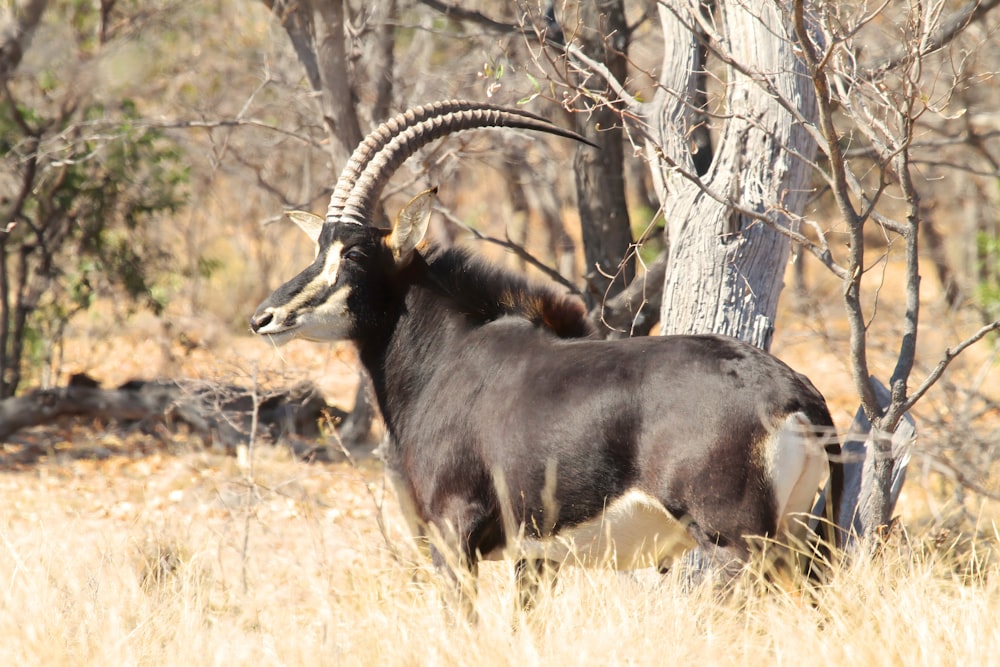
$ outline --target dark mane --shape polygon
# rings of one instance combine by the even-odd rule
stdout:
[[[437,287],[454,302],[459,310],[484,323],[508,316],[522,317],[536,325],[548,329],[561,338],[574,338],[589,337],[595,333],[583,303],[573,296],[559,293],[550,287],[530,282],[522,276],[504,268],[487,262],[462,249],[431,246],[423,252],[429,275]]]

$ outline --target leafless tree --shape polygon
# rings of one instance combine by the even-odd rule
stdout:
[[[928,225],[921,199],[921,180],[916,163],[921,153],[920,138],[935,116],[941,118],[963,110],[952,108],[951,100],[962,81],[962,71],[940,71],[938,56],[963,31],[1000,2],[971,3],[949,16],[947,3],[907,3],[901,7],[856,5],[824,5],[811,15],[802,0],[795,1],[790,14],[818,102],[817,141],[827,162],[819,171],[830,188],[850,241],[845,263],[832,266],[844,280],[845,307],[850,325],[850,355],[854,379],[863,411],[873,425],[865,474],[872,478],[872,494],[862,500],[860,511],[865,525],[874,531],[890,524],[893,504],[888,492],[893,469],[892,435],[903,417],[940,378],[945,369],[960,352],[1000,326],[1000,321],[990,322],[947,351],[935,367],[911,390],[910,385],[916,355],[920,304],[920,230]],[[873,226],[902,243],[906,276],[897,291],[905,306],[894,370],[889,380],[890,398],[887,406],[877,398],[869,372],[867,330],[877,305],[864,302],[862,284],[873,264],[866,258],[865,231]],[[886,52],[875,50],[863,60],[861,44],[879,43],[872,34],[888,34],[879,25],[888,20],[897,38]],[[843,150],[847,133],[852,133],[868,154],[863,162],[849,159]],[[820,249],[825,245],[825,236],[820,233]]]
[[[712,12],[700,1],[657,2],[663,53],[653,94],[637,98],[618,74],[571,43],[566,50],[569,58],[587,71],[600,74],[614,92],[607,106],[621,109],[622,122],[646,152],[667,223],[670,246],[660,324],[666,333],[713,331],[734,335],[766,348],[769,344],[790,244],[812,254],[844,283],[845,307],[851,327],[850,356],[859,401],[872,426],[865,476],[873,480],[871,496],[861,499],[865,530],[875,534],[891,520],[892,435],[906,412],[929,390],[956,354],[1000,326],[993,320],[951,349],[914,389],[908,389],[915,358],[920,289],[918,232],[925,223],[915,162],[930,118],[956,113],[947,105],[968,72],[928,71],[929,62],[968,28],[985,17],[997,2],[972,3],[949,16],[946,3],[893,3],[716,2]],[[869,371],[866,332],[877,309],[864,303],[862,285],[874,264],[865,257],[867,228],[874,227],[904,246],[905,278],[898,290],[906,304],[888,401],[879,402]],[[690,135],[704,106],[697,103],[695,73],[705,69],[698,46],[703,45],[719,65],[722,94],[710,117],[719,138],[710,167],[701,176],[695,166]],[[829,239],[830,230],[805,212],[814,181],[830,189],[848,236],[848,251],[842,256]]]

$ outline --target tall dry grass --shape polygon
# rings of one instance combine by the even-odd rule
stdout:
[[[4,607],[0,619],[0,664],[43,665],[555,665],[733,664],[988,665],[1000,654],[1000,566],[988,556],[997,543],[996,524],[981,520],[978,537],[962,540],[928,534],[897,536],[876,560],[862,560],[837,572],[834,582],[817,593],[762,591],[750,584],[724,600],[706,591],[684,592],[676,578],[566,568],[528,617],[516,614],[511,568],[500,562],[482,567],[476,624],[466,623],[444,600],[440,580],[406,542],[394,501],[384,493],[377,464],[313,466],[293,461],[279,450],[260,450],[251,471],[231,459],[201,453],[98,462],[57,462],[0,477],[0,574]],[[387,543],[375,520],[380,511],[386,523]]]

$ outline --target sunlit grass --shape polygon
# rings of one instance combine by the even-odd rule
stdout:
[[[0,530],[0,567],[4,612],[0,617],[0,660],[3,664],[286,665],[397,665],[846,664],[983,665],[1000,652],[1000,570],[991,555],[997,544],[996,528],[986,519],[969,535],[896,534],[875,559],[861,559],[837,571],[833,582],[819,590],[763,591],[751,573],[724,599],[708,590],[684,591],[679,577],[564,568],[553,590],[541,593],[533,613],[518,613],[511,565],[493,562],[482,567],[474,624],[447,602],[448,588],[404,538],[393,500],[384,496],[377,466],[311,466],[293,461],[279,451],[266,450],[257,455],[253,482],[231,459],[196,454],[120,463],[109,477],[98,463],[6,474],[0,493],[4,508]],[[391,550],[376,527],[375,515],[382,499]]]

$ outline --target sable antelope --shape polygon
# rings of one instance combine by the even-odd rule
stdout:
[[[593,338],[582,304],[454,249],[441,249],[423,242],[430,215],[431,193],[419,196],[403,209],[390,231],[371,226],[372,207],[390,176],[415,150],[444,135],[473,128],[512,127],[583,139],[527,112],[468,102],[443,102],[412,109],[379,126],[355,151],[338,182],[325,218],[300,213],[291,216],[318,246],[314,262],[264,300],[250,320],[252,330],[280,344],[292,339],[353,341],[371,377],[389,436],[384,459],[414,533],[440,537],[430,544],[433,561],[447,571],[456,562],[475,571],[478,560],[513,555],[522,574],[541,561],[605,564],[624,569],[646,566],[666,567],[686,550],[697,546],[714,566],[728,571],[743,565],[750,553],[748,537],[784,538],[801,532],[793,515],[808,512],[829,468],[833,495],[841,486],[840,466],[830,456],[840,451],[826,402],[810,381],[764,351],[734,339],[716,335],[665,336],[608,341]]]

